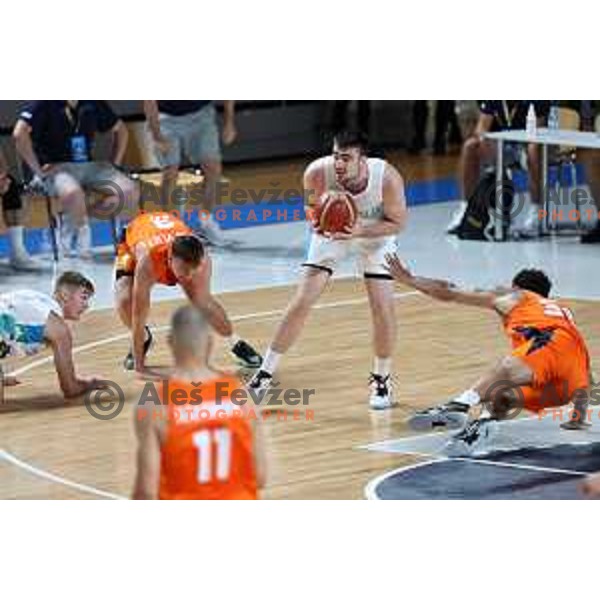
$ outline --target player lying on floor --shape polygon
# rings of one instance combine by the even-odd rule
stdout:
[[[484,450],[497,428],[496,421],[506,417],[514,408],[524,408],[533,412],[539,412],[546,408],[566,405],[573,401],[575,408],[569,421],[560,426],[566,429],[582,429],[589,426],[586,419],[590,382],[590,364],[585,340],[575,325],[571,312],[556,301],[548,298],[552,283],[541,270],[525,269],[516,274],[511,287],[492,291],[464,291],[446,281],[414,276],[395,255],[387,255],[388,270],[395,280],[414,288],[436,299],[494,310],[501,317],[505,331],[511,341],[512,351],[491,368],[470,388],[449,402],[417,413],[409,421],[414,429],[434,428],[440,426],[461,429],[448,443],[447,453],[454,456],[467,455]],[[475,405],[482,408],[480,418],[469,420],[469,412]]]
[[[175,364],[175,370],[165,387],[165,381],[155,385],[161,405],[141,403],[135,412],[135,430],[138,442],[136,475],[132,499],[231,499],[244,500],[257,499],[257,489],[264,486],[266,468],[260,421],[247,419],[246,406],[232,403],[232,396],[244,387],[236,377],[214,370],[209,364],[212,336],[207,318],[192,306],[178,308],[172,318],[169,340]]]
[[[82,378],[76,374],[72,354],[72,335],[66,321],[77,321],[88,308],[90,299],[95,292],[93,283],[80,273],[68,271],[62,274],[57,280],[53,296],[30,290],[21,290],[0,294],[0,358],[35,355],[47,346],[52,348],[56,370],[61,390],[66,398],[78,396],[89,390],[100,387],[99,380],[92,378]],[[0,378],[0,401],[4,401],[4,386],[13,386],[19,383],[17,378],[8,374]]]

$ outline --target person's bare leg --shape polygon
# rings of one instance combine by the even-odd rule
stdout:
[[[132,301],[133,277],[127,276],[119,278],[115,283],[115,304],[117,313],[122,323],[130,330],[132,326]]]
[[[392,392],[389,379],[391,375],[393,350],[395,346],[397,330],[394,307],[394,282],[387,279],[365,277],[365,282],[371,313],[373,329],[374,364],[370,382],[371,386],[370,404],[371,408],[380,410],[393,406]]]
[[[162,172],[160,196],[161,208],[164,210],[172,209],[171,202],[173,198],[173,193],[177,184],[179,169],[177,165],[172,165],[164,168]]]
[[[375,356],[381,359],[391,359],[394,350],[396,339],[396,323],[394,307],[394,282],[386,279],[365,278],[365,283],[370,307],[373,326],[373,344]]]
[[[461,187],[461,194],[463,199],[467,200],[473,193],[478,183],[481,169],[481,149],[482,143],[478,137],[473,136],[467,139],[463,145],[461,152],[459,164],[459,180]]]
[[[493,401],[491,394],[493,391],[501,390],[502,386],[511,387],[530,385],[533,381],[534,374],[531,368],[519,358],[511,356],[506,356],[477,381],[472,390],[479,395],[482,402]]]
[[[287,308],[284,315],[277,328],[271,344],[266,353],[258,374],[255,378],[255,386],[260,385],[259,377],[262,371],[270,376],[276,371],[282,355],[288,351],[300,335],[310,311],[321,295],[330,279],[330,272],[312,267],[306,267],[294,296]]]
[[[513,393],[518,396],[516,388],[529,385],[533,382],[534,374],[530,367],[518,358],[511,356],[506,356],[493,367],[488,370],[474,385],[445,404],[422,411],[417,412],[410,420],[411,427],[418,430],[433,428],[437,426],[446,426],[454,428],[463,428],[468,421],[468,415],[471,409],[479,406],[487,416],[494,411],[494,407],[499,395],[509,394]]]

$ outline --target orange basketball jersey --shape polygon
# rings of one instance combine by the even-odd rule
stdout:
[[[574,322],[573,315],[569,309],[559,304],[556,300],[548,299],[529,291],[521,291],[521,297],[518,303],[504,318],[504,329],[511,341],[513,348],[520,346],[528,339],[527,331],[533,329],[541,331],[552,330],[561,330],[571,336],[575,342],[581,344],[585,349],[585,343]]]
[[[175,285],[177,281],[169,266],[169,250],[170,244],[176,236],[192,234],[192,230],[181,220],[167,212],[143,213],[135,218],[127,227],[125,239],[125,244],[135,258],[137,248],[141,246],[148,251],[152,261],[154,272],[159,282],[166,285]]]
[[[184,404],[168,402],[168,418],[161,448],[161,470],[159,498],[167,499],[257,499],[257,483],[252,429],[241,408],[232,403],[229,396],[234,390],[243,388],[238,378],[223,375],[217,379],[202,383],[198,389],[189,383],[174,380],[169,382],[169,396],[174,399],[173,390],[180,394],[182,390],[186,392],[185,398],[194,401],[198,396],[202,399],[201,403]],[[166,403],[163,389],[160,393],[163,403]]]

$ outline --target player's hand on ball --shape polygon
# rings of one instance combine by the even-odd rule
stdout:
[[[346,227],[343,231],[337,232],[325,232],[323,235],[328,238],[334,240],[349,240],[361,237],[362,233],[362,229],[358,223],[351,227]]]

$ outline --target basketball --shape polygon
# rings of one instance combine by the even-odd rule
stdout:
[[[357,217],[357,207],[351,195],[344,192],[330,191],[322,195],[316,208],[314,214],[314,221],[316,229],[320,234],[341,232],[348,228],[351,228],[355,225]]]

